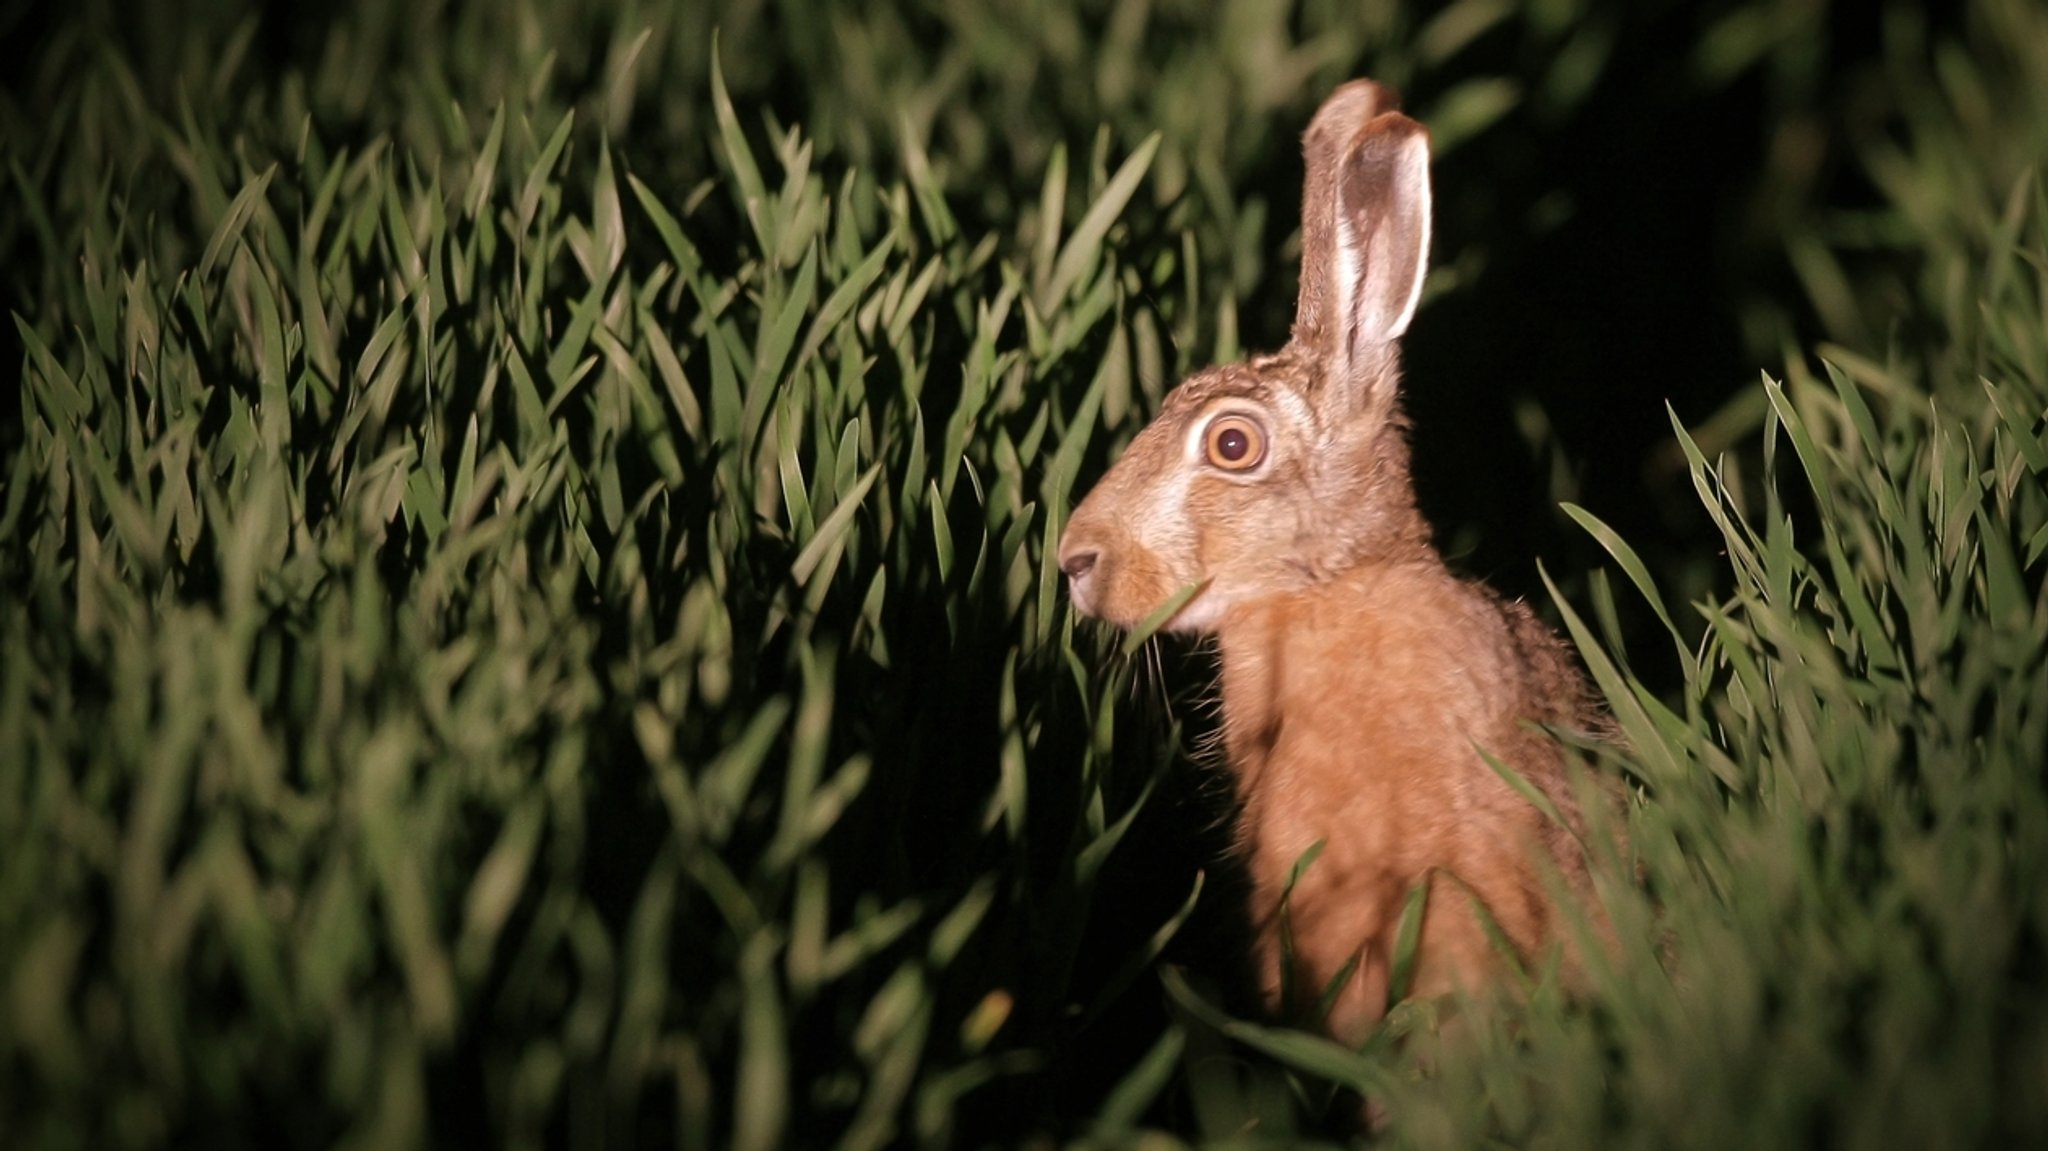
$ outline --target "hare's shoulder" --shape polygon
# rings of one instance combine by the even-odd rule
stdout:
[[[1484,584],[1473,583],[1474,593],[1487,599],[1500,618],[1525,697],[1523,704],[1524,718],[1550,725],[1571,728],[1593,734],[1603,734],[1609,722],[1594,699],[1579,663],[1563,636],[1540,618],[1526,600],[1507,598]]]
[[[1600,734],[1608,721],[1593,699],[1577,659],[1563,638],[1539,617],[1527,601],[1505,596],[1484,582],[1455,575],[1439,563],[1402,564],[1342,594],[1346,608],[1324,612],[1307,644],[1320,651],[1323,666],[1346,662],[1375,679],[1409,685],[1434,685],[1434,702],[1423,710],[1461,721],[1467,731],[1503,734],[1531,723]]]

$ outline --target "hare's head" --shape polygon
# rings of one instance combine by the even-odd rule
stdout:
[[[1159,414],[1074,512],[1059,549],[1077,609],[1129,628],[1186,585],[1206,585],[1168,623],[1174,631],[1211,631],[1233,605],[1297,591],[1364,562],[1426,550],[1427,530],[1414,507],[1399,403],[1397,345],[1416,308],[1427,263],[1431,214],[1427,131],[1396,110],[1390,93],[1369,81],[1353,81],[1326,99],[1304,136],[1305,178],[1300,289],[1291,341],[1281,352],[1199,372],[1172,391]]]

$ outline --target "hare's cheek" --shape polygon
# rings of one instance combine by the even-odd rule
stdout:
[[[1093,609],[1103,618],[1125,628],[1133,627],[1146,618],[1175,592],[1184,581],[1176,579],[1174,571],[1157,553],[1142,547],[1131,547],[1109,558],[1090,590]]]

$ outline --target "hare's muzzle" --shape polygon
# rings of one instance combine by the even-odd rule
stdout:
[[[1102,551],[1088,539],[1077,539],[1077,533],[1069,528],[1066,539],[1059,541],[1059,568],[1067,574],[1067,594],[1073,598],[1073,606],[1083,614],[1097,614],[1087,597],[1088,578],[1096,571],[1096,561],[1102,558]]]
[[[1059,567],[1069,580],[1070,595],[1077,610],[1088,615],[1094,615],[1088,596],[1089,578],[1096,567],[1099,556],[1098,550],[1083,541],[1070,540],[1064,541],[1059,558]]]

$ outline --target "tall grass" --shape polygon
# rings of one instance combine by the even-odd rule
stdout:
[[[1183,371],[1238,352],[1240,309],[1281,294],[1287,131],[1334,79],[1367,70],[1414,90],[1444,152],[1576,114],[1625,16],[1604,4],[1461,2],[1423,15],[1400,5],[974,5],[850,14],[802,5],[352,6],[337,12],[87,5],[47,20],[43,67],[0,106],[10,198],[0,220],[21,400],[0,429],[0,1136],[10,1145],[838,1145],[1290,1139],[1351,1111],[1332,1085],[1365,1087],[1389,1105],[1393,1143],[1748,1144],[2013,1141],[2041,1130],[2044,798],[2048,202],[2037,181],[2048,38],[2025,3],[1979,0],[1964,40],[1926,48],[1900,20],[1884,63],[1893,111],[1844,128],[1884,207],[1788,217],[1785,242],[1832,344],[1795,356],[1748,401],[1758,447],[1723,457],[1673,429],[1727,565],[1691,612],[1597,515],[1573,510],[1619,567],[1558,607],[1630,737],[1632,856],[1602,860],[1622,948],[1580,1001],[1532,971],[1522,1001],[1438,1037],[1445,1004],[1409,1004],[1362,1054],[1228,1015],[1174,939],[1222,886],[1161,839],[1186,833],[1179,730],[1154,681],[1067,612],[1050,555],[1068,506]],[[1720,75],[1796,52],[1796,19],[1734,4],[1711,20],[1697,62]],[[1672,644],[1623,654],[1629,614],[1649,612]],[[1478,266],[1447,251],[1439,292]]]
[[[87,236],[82,340],[25,321],[24,441],[9,476],[8,747],[10,1062],[20,1067],[23,1134],[142,1144],[238,1129],[390,1145],[475,1114],[516,1143],[561,1131],[592,1146],[662,1130],[688,1142],[943,1140],[959,1095],[1031,1061],[1030,1039],[1097,990],[1069,980],[1093,882],[1159,763],[1111,756],[1117,679],[1068,654],[1045,547],[1094,428],[1129,418],[1135,359],[1164,353],[1125,300],[1145,284],[1102,244],[1147,155],[1098,183],[1076,230],[1037,245],[961,233],[935,188],[814,177],[802,135],[776,130],[758,153],[713,73],[727,187],[751,234],[706,260],[687,201],[651,189],[602,146],[588,181],[562,179],[573,129],[504,110],[429,173],[379,143],[240,155],[210,139],[190,140],[191,182],[223,207],[195,260],[166,275],[123,260],[124,216],[110,211]]]

